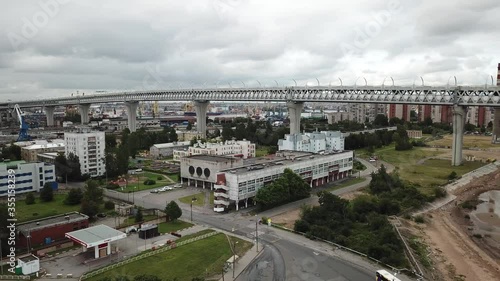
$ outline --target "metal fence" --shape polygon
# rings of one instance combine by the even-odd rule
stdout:
[[[274,227],[288,231],[294,233],[301,235],[310,239],[312,238],[319,241],[329,244],[336,247],[338,249],[339,249],[350,252],[368,259],[387,268],[389,268],[393,271],[398,273],[398,274],[404,271],[408,272],[415,275],[418,279],[418,280],[422,280],[423,278],[421,275],[414,271],[404,268],[405,269],[400,269],[387,264],[381,261],[369,256],[368,255],[347,247],[338,244],[318,237],[301,232],[296,231],[292,229],[287,228],[280,225],[274,224],[270,224]]]
[[[30,280],[30,276],[26,275],[0,275],[0,280]]]
[[[107,271],[127,264],[136,261],[158,254],[180,246],[181,246],[218,234],[219,233],[214,231],[209,233],[186,240],[172,245],[164,246],[158,249],[136,256],[130,258],[111,265],[106,266],[85,274],[81,276],[80,280],[84,280],[92,277]]]

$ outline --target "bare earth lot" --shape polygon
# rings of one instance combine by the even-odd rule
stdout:
[[[500,280],[500,249],[494,246],[488,238],[476,238],[472,236],[474,233],[470,220],[465,218],[467,211],[460,207],[460,203],[477,198],[480,193],[494,189],[500,189],[500,170],[492,174],[487,175],[460,189],[454,192],[457,197],[456,202],[452,202],[437,210],[430,212],[426,218],[428,223],[420,229],[425,238],[426,244],[431,247],[432,257],[434,264],[441,274],[441,280]]]

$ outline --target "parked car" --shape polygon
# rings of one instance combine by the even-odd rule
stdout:
[[[97,217],[101,218],[105,218],[107,215],[104,213],[99,213],[98,212]]]
[[[154,189],[149,192],[151,193],[159,193],[159,190],[158,189]]]

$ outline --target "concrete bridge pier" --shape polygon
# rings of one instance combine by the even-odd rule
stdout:
[[[89,122],[89,115],[90,105],[92,104],[80,104],[79,107],[79,112],[81,116],[81,124],[88,124]]]
[[[288,116],[290,120],[290,134],[299,134],[300,132],[300,123],[301,115],[304,104],[303,102],[298,102],[289,101],[287,104],[288,112]]]
[[[128,127],[130,131],[131,132],[135,132],[136,130],[137,108],[139,103],[136,101],[132,101],[128,102],[125,102],[126,107],[127,107]]]
[[[45,106],[44,109],[46,116],[46,125],[49,127],[53,127],[54,125],[54,116],[55,106]]]
[[[492,143],[500,143],[500,108],[495,108],[494,111],[493,130],[492,137]]]
[[[207,128],[206,122],[208,105],[209,105],[209,101],[194,101],[194,105],[196,113],[197,129],[198,132],[202,134],[203,137],[205,137]]]
[[[467,110],[465,106],[454,105],[452,115],[453,113],[453,132],[452,155],[452,166],[458,166],[462,164],[463,159],[462,152],[463,142],[464,128],[466,116],[466,112]]]

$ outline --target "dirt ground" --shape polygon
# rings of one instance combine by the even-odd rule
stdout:
[[[470,200],[476,200],[479,194],[489,190],[500,189],[500,171],[481,177],[472,183],[457,190],[453,194],[457,196],[456,200],[446,205],[439,209],[426,214],[426,224],[416,228],[431,250],[431,257],[434,265],[440,274],[435,274],[434,280],[500,280],[500,248],[496,247],[494,241],[490,241],[487,237],[479,238],[473,237],[474,229],[472,224],[467,215],[468,211],[460,207],[460,203]]]

